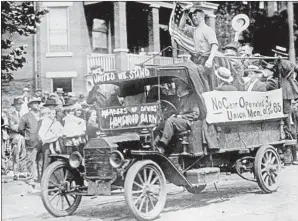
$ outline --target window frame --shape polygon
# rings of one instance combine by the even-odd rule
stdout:
[[[71,92],[73,92],[73,77],[62,77],[60,78],[51,78],[51,90],[54,94],[55,90],[54,92],[54,79],[57,80],[61,79],[65,79],[70,78],[71,80]]]
[[[50,13],[47,14],[47,48],[46,57],[69,57],[73,56],[73,53],[71,51],[70,30],[70,26],[69,15],[70,15],[69,10],[70,5],[66,5],[51,5],[49,6],[50,10],[52,8],[56,9],[57,8],[64,8],[66,9],[66,13],[67,35],[67,51],[65,52],[51,52],[50,49]]]

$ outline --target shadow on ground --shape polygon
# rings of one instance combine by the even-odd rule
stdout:
[[[202,208],[211,204],[222,203],[240,195],[253,194],[259,194],[261,193],[260,189],[256,186],[251,185],[249,186],[237,186],[221,188],[219,185],[219,194],[212,185],[204,191],[197,195],[194,195],[186,191],[175,194],[169,194],[167,198],[167,202],[165,207],[162,213],[166,214],[174,211],[187,209],[192,208]],[[90,217],[104,221],[117,220],[133,220],[133,217],[130,212],[124,200],[123,201],[114,203],[110,203],[103,205],[100,204],[92,207],[84,208],[79,208],[75,215],[84,218]]]

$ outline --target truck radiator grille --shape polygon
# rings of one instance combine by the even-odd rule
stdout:
[[[109,154],[111,150],[109,147],[103,148],[93,148],[95,147],[89,148],[88,147],[84,149],[85,164],[86,174],[87,178],[106,179],[112,179],[113,177],[113,169],[109,162]]]

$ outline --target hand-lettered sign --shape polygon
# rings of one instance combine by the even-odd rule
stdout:
[[[135,68],[131,70],[124,72],[115,73],[113,72],[105,72],[101,69],[98,70],[93,72],[92,75],[93,80],[94,84],[107,84],[117,82],[132,80],[155,77],[156,73],[153,71],[151,71],[145,67],[137,66],[135,66]]]
[[[159,113],[157,104],[145,104],[143,105],[132,106],[126,107],[119,107],[103,108],[99,110],[100,120],[100,126],[102,130],[125,129],[131,128],[150,127],[156,126],[159,120],[158,113]]]
[[[203,95],[207,108],[207,117],[206,119],[207,123],[213,123],[234,122],[245,121],[262,120],[279,118],[284,117],[283,113],[283,109],[282,88],[277,90],[262,92],[232,91],[214,91],[203,93]]]

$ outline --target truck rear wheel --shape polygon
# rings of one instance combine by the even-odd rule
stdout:
[[[256,155],[254,165],[254,170],[257,181],[260,188],[266,193],[270,193],[276,191],[279,185],[280,181],[279,174],[280,176],[281,162],[279,156],[275,148],[269,145],[265,145],[261,147],[260,147]]]

